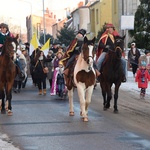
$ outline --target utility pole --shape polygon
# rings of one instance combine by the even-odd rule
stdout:
[[[45,15],[44,4],[44,0],[43,1],[43,26],[44,30],[43,28],[44,34],[44,43],[45,45],[45,40],[46,42],[45,37]]]

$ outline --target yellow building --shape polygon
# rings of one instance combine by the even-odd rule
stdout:
[[[91,31],[93,34],[93,35],[97,37],[98,32],[100,31],[105,23],[113,23],[117,30],[119,27],[119,22],[118,5],[118,0],[100,0],[102,1],[97,1],[93,3],[89,6],[90,12],[90,27]]]

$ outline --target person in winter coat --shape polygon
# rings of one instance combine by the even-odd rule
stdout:
[[[39,46],[38,48],[35,49],[32,53],[30,57],[30,72],[32,80],[34,85],[37,86],[37,82],[35,77],[34,79],[35,75],[34,69],[35,67],[35,58],[37,54],[40,50]]]
[[[65,81],[63,71],[64,69],[63,64],[60,60],[59,65],[58,69],[57,67],[58,71],[57,80],[58,92],[58,96],[62,98],[63,97],[63,93],[65,89]]]
[[[48,70],[47,77],[47,78],[49,82],[50,87],[51,89],[52,84],[53,70],[53,63],[54,55],[52,50],[49,50],[46,60],[47,59],[51,60],[47,62],[46,63],[46,67],[47,65],[49,72]]]
[[[141,61],[141,65],[139,69],[137,71],[135,79],[135,82],[138,82],[138,88],[141,88],[140,94],[140,98],[143,99],[145,97],[146,89],[148,86],[148,81],[150,80],[150,76],[147,69],[146,68],[146,62],[145,61]]]
[[[109,23],[105,25],[106,30],[105,31],[100,38],[98,44],[99,42],[98,47],[98,49],[96,55],[97,59],[96,57],[97,63],[97,67],[100,72],[101,68],[101,67],[106,55],[107,54],[109,50],[114,50],[115,48],[114,42],[115,42],[114,36],[119,36],[118,32],[115,29],[114,25],[110,23]],[[122,64],[123,72],[122,82],[126,82],[126,61],[122,56],[121,60]]]
[[[136,48],[136,44],[135,43],[131,43],[131,49],[129,50],[128,57],[128,62],[130,66],[131,64],[133,75],[134,78],[135,76],[135,74],[137,70],[138,66],[138,61],[141,54],[140,55],[140,51]]]
[[[10,33],[8,25],[4,23],[1,23],[0,26],[0,30],[1,28],[0,33],[0,56],[2,52],[2,48],[4,43],[6,39],[6,36],[14,37],[12,33]]]
[[[25,71],[25,80],[22,81],[22,88],[25,88],[27,80],[28,80],[28,77],[30,73],[28,72],[30,71],[29,66],[30,62],[30,58],[28,54],[28,48],[27,50],[25,45],[21,45],[21,49],[23,56],[24,54],[26,64]]]
[[[58,72],[57,68],[59,67],[59,63],[62,59],[63,55],[63,52],[59,51],[58,51],[53,61],[54,70],[52,80],[52,85],[50,90],[50,94],[52,95],[56,95],[56,88],[57,82],[56,84],[57,80],[57,76]]]
[[[42,95],[43,92],[43,95],[46,95],[46,81],[47,73],[44,73],[43,69],[46,67],[46,58],[43,51],[38,51],[36,56],[34,60],[34,68],[35,66],[34,71],[34,75],[35,75],[34,77],[36,80],[38,87],[39,91],[39,95]]]
[[[22,85],[22,81],[24,80],[27,75],[26,74],[26,66],[27,66],[26,62],[26,58],[25,57],[19,49],[18,49],[16,53],[17,57],[16,62],[15,62],[19,68],[21,72],[24,76],[23,80],[22,77],[21,78],[20,73],[17,74],[14,80],[14,82],[13,89],[15,93],[19,93],[21,90]]]

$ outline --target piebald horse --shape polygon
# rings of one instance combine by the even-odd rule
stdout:
[[[93,40],[88,40],[86,36],[84,39],[84,42],[81,49],[81,53],[79,55],[77,59],[76,65],[75,65],[73,77],[75,85],[76,85],[79,98],[80,103],[80,107],[81,111],[80,114],[83,118],[83,121],[86,122],[88,121],[88,108],[91,101],[93,90],[95,84],[96,76],[95,71],[93,67],[94,57],[95,54],[94,49],[95,38],[91,39]],[[74,89],[72,86],[72,88],[68,90],[69,103],[70,107],[70,116],[73,116],[74,114],[73,101],[73,93]]]

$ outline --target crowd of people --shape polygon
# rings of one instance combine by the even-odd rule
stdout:
[[[63,48],[59,45],[55,43],[52,46],[49,50],[47,56],[45,56],[43,51],[42,51],[40,46],[34,50],[30,57],[29,54],[29,48],[30,44],[26,43],[19,45],[16,54],[17,56],[15,62],[16,65],[24,76],[22,77],[18,73],[14,81],[13,91],[18,94],[21,90],[21,89],[26,87],[26,83],[30,75],[34,85],[38,87],[38,95],[46,95],[48,89],[46,84],[48,79],[50,91],[50,95],[57,95],[63,98],[63,95],[66,91],[64,75],[68,75],[68,69],[71,64],[74,63],[80,53],[84,38],[86,35],[86,29],[80,29],[77,33],[76,37],[71,43],[67,50]],[[148,82],[150,79],[150,50],[145,50],[145,55],[141,56],[140,52],[137,48],[135,43],[131,43],[131,48],[128,54],[128,64],[132,67],[133,77],[135,77],[135,82],[138,82],[138,88],[141,88],[140,97],[144,98],[146,91],[147,86],[148,88]],[[98,48],[96,54],[96,58],[94,64],[94,66],[97,78],[99,78],[100,74],[101,66],[103,62],[108,51],[114,49],[114,36],[119,36],[119,33],[115,29],[114,24],[108,23],[105,27],[106,29],[100,38],[98,44]],[[0,23],[0,53],[1,55],[3,45],[7,36],[13,36],[9,30],[8,25],[4,23]],[[126,61],[123,56],[121,59],[122,64],[123,72],[122,82],[126,82],[126,75],[127,65]],[[64,68],[64,61],[67,62]]]

